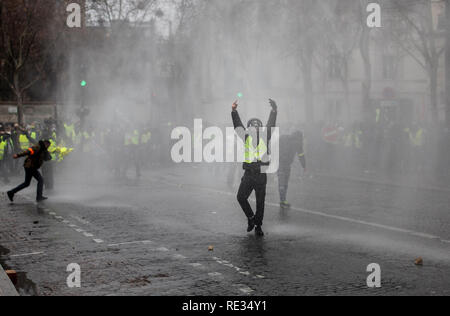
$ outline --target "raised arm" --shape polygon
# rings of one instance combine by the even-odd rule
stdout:
[[[233,124],[235,129],[240,128],[246,129],[242,122],[238,112],[237,109],[238,105],[237,101],[235,101],[232,106],[232,118]]]

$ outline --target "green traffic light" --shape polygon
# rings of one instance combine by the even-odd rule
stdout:
[[[87,86],[87,82],[84,80],[82,81],[81,81],[80,85],[83,87]]]
[[[238,98],[242,98],[243,96],[243,94],[241,93],[239,93],[237,94]]]

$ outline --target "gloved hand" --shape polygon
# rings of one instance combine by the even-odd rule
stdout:
[[[277,111],[277,105],[275,101],[271,99],[269,99],[270,106],[271,106],[273,111]]]

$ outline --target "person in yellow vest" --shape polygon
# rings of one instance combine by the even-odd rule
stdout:
[[[134,129],[130,134],[130,132],[125,134],[125,144],[129,157],[129,161],[126,165],[124,172],[124,176],[126,176],[127,172],[127,168],[130,164],[129,163],[130,163],[135,167],[136,173],[136,177],[139,178],[141,177],[141,171],[139,157],[140,159],[139,153],[139,149],[141,138],[141,137],[140,133],[138,129]]]
[[[72,124],[65,123],[63,124],[64,128],[64,133],[66,144],[70,145],[68,146],[73,146],[76,140],[75,124],[71,123]]]
[[[272,108],[267,126],[268,130],[267,140],[259,137],[261,131],[263,127],[263,123],[258,119],[252,119],[247,123],[247,128],[257,129],[257,139],[253,140],[252,136],[248,134],[244,135],[245,151],[245,160],[243,165],[244,173],[237,196],[237,199],[248,220],[248,226],[247,231],[251,232],[254,228],[256,236],[261,237],[265,235],[262,229],[264,215],[267,180],[267,174],[263,173],[261,168],[270,164],[270,162],[263,162],[263,159],[266,155],[271,136],[270,129],[276,126],[277,110],[277,103],[269,98],[269,102]],[[235,129],[239,129],[246,130],[237,111],[238,103],[236,100],[232,106],[232,120]],[[254,213],[248,201],[250,195],[255,190],[256,198],[256,213]]]
[[[10,191],[7,192],[8,198],[13,203],[15,194],[28,187],[30,184],[33,177],[38,181],[36,201],[39,202],[46,200],[47,198],[43,196],[43,192],[44,180],[39,171],[40,167],[44,164],[45,161],[49,161],[51,158],[48,152],[48,147],[50,146],[50,142],[47,140],[41,140],[38,145],[29,148],[23,152],[15,155],[12,157],[15,159],[22,157],[27,157],[24,163],[25,175],[25,182]]]
[[[9,170],[7,170],[6,158],[8,147],[8,139],[5,135],[4,137],[5,132],[2,127],[0,131],[0,174],[3,178],[4,183],[9,183],[9,177],[8,179]]]
[[[406,128],[405,131],[408,135],[411,152],[410,155],[411,155],[410,159],[411,159],[413,171],[422,172],[424,168],[426,156],[425,151],[425,128],[420,127],[418,123],[414,122],[411,128]]]

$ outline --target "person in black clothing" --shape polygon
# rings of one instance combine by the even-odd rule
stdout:
[[[283,208],[288,208],[291,206],[287,201],[287,197],[288,187],[291,171],[291,166],[294,160],[296,155],[297,155],[305,173],[306,171],[306,162],[305,155],[303,147],[303,132],[297,131],[290,135],[286,135],[280,136],[279,145],[280,143],[280,163],[278,173],[278,179],[280,199],[280,206]]]
[[[269,99],[272,109],[267,126],[267,140],[260,139],[260,132],[262,132],[263,124],[259,119],[253,119],[248,122],[247,127],[256,130],[256,143],[254,148],[253,136],[247,134],[243,137],[246,148],[246,158],[243,165],[244,173],[237,196],[238,201],[248,219],[248,227],[247,231],[250,232],[256,227],[255,234],[260,237],[264,236],[262,228],[264,216],[265,201],[266,193],[267,177],[266,173],[261,172],[261,167],[268,166],[271,162],[263,162],[263,157],[267,152],[271,136],[271,128],[275,127],[277,115],[277,106],[275,101]],[[235,130],[239,128],[248,132],[245,128],[241,120],[237,110],[238,105],[237,101],[232,104],[232,118]],[[248,199],[253,191],[255,191],[256,197],[256,215],[253,211],[248,201]]]
[[[50,145],[50,141],[44,140],[40,141],[38,145],[31,147],[25,151],[19,154],[16,154],[12,157],[15,159],[22,157],[27,157],[24,163],[25,175],[25,182],[14,189],[7,192],[8,197],[13,203],[15,194],[29,186],[33,177],[38,181],[37,192],[37,196],[36,200],[39,202],[46,200],[47,198],[43,196],[43,192],[44,180],[39,171],[39,168],[43,165],[44,161],[48,161],[51,160],[51,156],[47,149]]]

